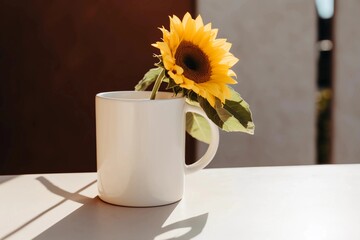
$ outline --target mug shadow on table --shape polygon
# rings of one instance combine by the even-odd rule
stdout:
[[[51,192],[62,196],[66,199],[82,203],[82,206],[36,237],[37,240],[44,239],[120,239],[129,240],[134,239],[138,240],[147,239],[171,239],[186,240],[191,239],[200,234],[205,226],[208,218],[208,213],[203,214],[189,218],[164,226],[164,223],[175,209],[179,203],[175,203],[170,205],[150,208],[135,208],[115,206],[103,202],[98,197],[90,198],[76,193],[72,194],[59,188],[43,177],[37,179]],[[175,237],[166,238],[170,232],[181,229],[186,231],[178,231],[183,234]]]
[[[14,178],[16,178],[16,176],[12,176],[8,175],[10,176],[0,176],[0,184],[4,183],[13,179]]]

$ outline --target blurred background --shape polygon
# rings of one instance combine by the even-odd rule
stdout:
[[[158,51],[149,45],[161,39],[161,33],[157,28],[164,25],[168,29],[168,16],[174,14],[182,16],[189,11],[192,15],[201,14],[205,22],[212,22],[213,27],[220,29],[219,36],[227,38],[233,45],[231,52],[241,59],[234,69],[238,76],[238,84],[236,88],[251,107],[256,127],[255,136],[238,133],[221,133],[219,152],[209,167],[228,167],[347,163],[360,162],[360,108],[357,103],[360,99],[360,44],[360,33],[356,23],[360,22],[360,2],[356,0],[340,1],[332,0],[294,1],[276,0],[271,1],[257,0],[204,0],[164,1],[156,0],[130,1],[108,0],[51,1],[37,0],[26,1],[12,0],[0,0],[0,174],[96,171],[96,166],[94,97],[97,92],[120,90],[131,90],[156,60],[151,56]],[[188,138],[187,145],[187,161],[191,162],[204,152],[207,146]]]

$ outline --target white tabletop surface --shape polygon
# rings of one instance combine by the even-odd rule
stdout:
[[[360,165],[322,165],[316,166],[273,167],[217,169],[209,169],[187,176],[186,181],[185,196],[180,202],[166,206],[151,208],[130,208],[115,206],[102,202],[97,196],[96,173],[20,175],[16,176],[0,176],[0,239],[122,239],[126,240],[159,239],[210,239],[277,240],[309,239],[320,240],[360,240]]]

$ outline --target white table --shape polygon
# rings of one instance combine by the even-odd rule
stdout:
[[[255,239],[292,240],[297,239],[360,240],[360,165],[323,165],[317,166],[274,167],[217,169],[208,169],[187,177],[185,196],[180,202],[168,206],[152,208],[130,208],[115,206],[102,202],[97,196],[96,173],[23,175],[17,176],[0,176],[0,239],[122,239],[126,240],[159,239],[204,239],[208,240],[237,239],[250,240]]]

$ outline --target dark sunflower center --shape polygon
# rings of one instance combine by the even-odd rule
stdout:
[[[210,62],[206,54],[196,45],[192,43],[187,41],[183,41],[179,45],[175,54],[176,64],[183,68],[184,72],[183,75],[189,79],[197,83],[201,83],[209,81],[211,75],[211,71]]]
[[[194,57],[190,55],[186,55],[188,56],[184,56],[183,63],[184,61],[185,66],[189,69],[193,71],[195,71],[199,70],[200,65],[198,61],[196,60],[198,59],[194,59]]]

